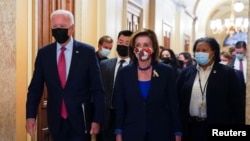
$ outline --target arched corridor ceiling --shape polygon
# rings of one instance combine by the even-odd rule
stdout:
[[[181,7],[182,7],[196,19],[196,29],[196,33],[200,34],[200,32],[197,32],[198,31],[205,31],[205,33],[210,32],[210,20],[214,20],[219,18],[222,19],[230,18],[231,12],[231,6],[232,0],[171,0],[175,3]],[[240,17],[248,18],[249,0],[233,0],[236,2],[240,1],[244,3],[244,7],[243,11],[239,12],[240,13],[235,12],[235,18]],[[205,36],[203,35],[196,35],[199,36]]]
[[[199,22],[199,25],[197,26],[204,26],[203,29],[206,29],[209,25],[209,21],[214,19],[221,18],[230,18],[231,10],[231,6],[232,0],[172,0],[180,6],[185,8],[185,10],[192,14],[195,18],[196,17]],[[235,13],[235,17],[248,17],[249,1],[250,0],[235,0],[235,2],[240,1],[244,3],[244,9],[243,11],[238,13],[236,11]]]
[[[232,0],[172,0],[176,3],[183,7],[185,7],[186,11],[187,11],[198,17],[204,15],[210,15],[210,17],[215,18],[219,18],[227,16],[230,16]],[[234,0],[235,2],[240,1],[244,3],[245,7],[243,11],[239,13],[234,13],[237,15],[242,16],[247,16],[249,7],[249,0]]]

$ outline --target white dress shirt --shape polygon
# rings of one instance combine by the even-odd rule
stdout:
[[[199,116],[199,110],[200,104],[203,102],[206,106],[206,84],[211,71],[213,66],[213,63],[212,65],[208,67],[205,71],[198,65],[197,66],[197,72],[195,80],[193,86],[191,96],[189,109],[190,113],[190,116]],[[202,97],[202,92],[203,90],[204,91],[203,100]],[[201,82],[201,85],[200,87],[200,83]],[[199,80],[200,78],[200,82],[199,82]],[[200,89],[202,88],[202,90]]]

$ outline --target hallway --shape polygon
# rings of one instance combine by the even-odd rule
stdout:
[[[32,74],[34,58],[39,47],[53,40],[51,34],[47,35],[44,31],[49,31],[50,28],[48,24],[44,24],[42,29],[39,23],[41,19],[49,24],[49,20],[43,16],[48,15],[49,9],[58,8],[64,8],[73,10],[75,15],[76,27],[75,38],[79,40],[90,44],[97,47],[97,41],[100,36],[107,34],[115,39],[118,32],[122,29],[129,29],[134,30],[145,27],[153,29],[157,34],[158,40],[161,45],[169,47],[177,53],[184,51],[184,50],[192,52],[192,47],[195,39],[205,36],[212,36],[216,38],[220,44],[223,51],[229,49],[222,46],[227,36],[226,31],[219,34],[214,34],[210,29],[210,21],[219,18],[230,18],[232,0],[117,0],[113,1],[109,0],[58,0],[47,7],[41,4],[46,4],[46,0],[21,0],[0,0],[0,12],[2,16],[0,18],[0,24],[1,28],[0,33],[0,59],[1,63],[0,72],[0,89],[3,91],[0,94],[0,113],[0,141],[36,141],[26,134],[25,127],[25,107],[27,88]],[[250,83],[247,81],[246,123],[250,125]],[[245,6],[242,12],[234,14],[238,17],[241,16],[250,19],[249,0],[241,0]],[[117,56],[115,50],[112,51],[109,57]],[[39,16],[39,9],[43,9],[42,14]],[[246,39],[249,41],[250,37],[248,32]],[[248,65],[246,70],[250,71],[250,65]],[[250,72],[246,75],[250,78]],[[248,60],[250,63],[250,56]],[[248,31],[250,28],[248,25]]]

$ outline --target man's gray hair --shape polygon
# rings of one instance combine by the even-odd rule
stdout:
[[[60,9],[58,10],[54,10],[56,11],[52,12],[50,17],[52,21],[52,17],[55,15],[63,15],[61,14],[68,16],[70,23],[72,26],[74,23],[74,17],[72,13],[73,12],[71,12],[67,10]]]

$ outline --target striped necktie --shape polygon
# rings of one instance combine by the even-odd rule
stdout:
[[[243,72],[243,63],[241,59],[239,62],[239,70]]]

